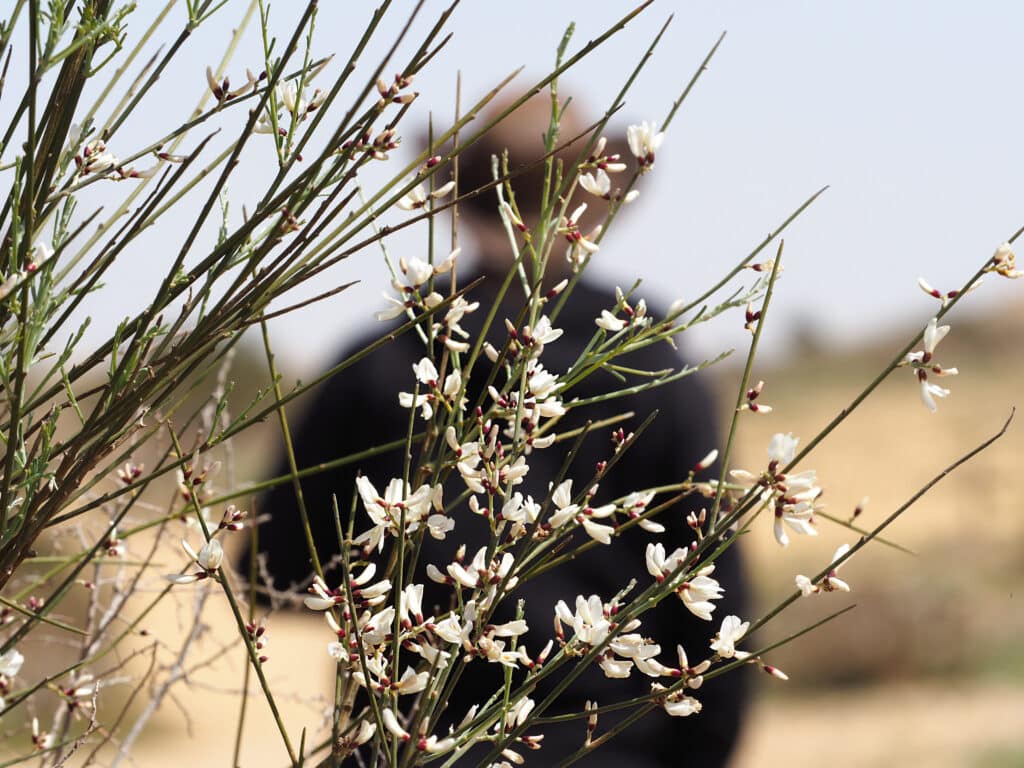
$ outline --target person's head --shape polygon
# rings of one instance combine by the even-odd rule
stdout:
[[[527,101],[459,155],[459,189],[460,195],[493,183],[493,158],[498,158],[500,174],[502,156],[507,150],[509,174],[517,208],[527,228],[533,229],[541,213],[545,168],[545,137],[551,121],[551,101],[549,95],[541,94]],[[510,264],[512,250],[499,215],[497,190],[493,187],[459,203],[459,227],[474,243],[474,254],[482,271],[503,274]],[[574,99],[563,112],[560,123],[555,161],[567,170],[578,159],[592,135],[584,132],[591,120]],[[570,212],[583,201],[589,205],[580,227],[586,233],[604,218],[607,201],[577,188],[568,208]],[[510,105],[511,98],[495,102],[469,126],[490,122]],[[562,256],[562,249],[556,247],[548,266],[548,275],[553,275],[568,271],[570,265]],[[623,143],[621,150],[618,146],[607,146],[603,154],[628,154]]]

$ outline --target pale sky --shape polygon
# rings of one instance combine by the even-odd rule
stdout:
[[[659,121],[721,31],[728,33],[721,49],[676,119],[631,218],[605,242],[594,262],[594,271],[614,285],[645,279],[644,293],[664,303],[697,294],[819,187],[831,187],[786,233],[786,270],[764,338],[769,355],[786,354],[798,330],[838,343],[857,342],[887,329],[910,333],[923,325],[936,305],[915,287],[920,275],[945,291],[960,285],[1024,220],[1021,83],[1024,75],[1017,36],[1024,25],[1024,5],[1016,3],[886,2],[873,0],[854,3],[778,2],[657,2],[574,73],[565,77],[562,88],[596,114],[608,103],[663,21],[674,12],[675,18],[629,100],[615,129],[645,119]],[[577,21],[573,51],[631,8],[633,3],[523,0],[512,4],[466,0],[449,24],[455,38],[415,83],[422,94],[404,128],[409,136],[422,127],[431,108],[440,122],[453,111],[455,73],[461,68],[466,102],[518,66],[527,66],[511,89],[524,89],[547,70],[566,23]],[[364,283],[332,301],[273,325],[279,357],[308,372],[336,354],[345,330],[368,324],[386,283],[377,250],[346,262],[330,274],[339,282],[360,278]],[[222,10],[219,24],[199,32],[160,86],[189,109],[203,86],[203,68],[216,61],[238,16]],[[370,5],[322,1],[316,54],[345,54],[364,27]],[[175,101],[168,98],[127,126],[121,141],[138,145],[167,130]],[[702,332],[689,342],[691,351],[705,355],[745,342],[738,317]],[[107,281],[128,302],[143,295],[152,270],[125,263]],[[962,311],[979,311],[1020,295],[1021,285],[990,279]],[[398,0],[383,25],[387,32],[360,63],[369,72],[381,47],[391,40],[413,3]],[[128,306],[109,302],[91,307],[98,325],[108,331]],[[261,67],[254,33],[229,71]],[[391,243],[394,256],[422,254],[423,233]],[[444,5],[429,0],[411,38],[431,24]],[[281,3],[271,6],[285,37],[285,17],[297,14],[303,3]],[[147,263],[166,247],[160,238],[151,238]],[[321,282],[308,295],[330,287]]]

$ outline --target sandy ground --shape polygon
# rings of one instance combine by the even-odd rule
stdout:
[[[948,683],[919,683],[878,686],[852,691],[824,691],[818,694],[759,699],[732,768],[762,768],[769,765],[790,768],[816,768],[820,766],[868,768],[895,766],[930,768],[992,768],[1024,765],[1024,687],[1008,685],[982,685],[952,681]]]

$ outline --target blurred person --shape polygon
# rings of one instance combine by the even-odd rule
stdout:
[[[397,392],[413,385],[412,365],[425,355],[424,343],[409,331],[319,387],[294,433],[295,459],[300,470],[407,435],[410,410],[399,406]],[[660,388],[570,411],[558,424],[558,432],[631,411],[636,415],[620,425],[627,434],[657,409],[657,418],[601,482],[595,505],[649,487],[678,482],[720,441],[711,398],[698,378],[690,375]],[[746,701],[745,669],[708,681],[694,694],[704,705],[699,715],[672,718],[658,708],[586,757],[587,766],[723,766],[736,740]],[[514,596],[525,600],[525,618],[530,629],[522,639],[534,653],[551,637],[555,603],[562,598],[572,607],[576,596],[597,594],[606,602],[635,578],[638,592],[652,582],[645,568],[645,547],[655,536],[635,526],[617,536],[612,549],[600,546],[516,588]],[[550,100],[533,98],[460,155],[459,186],[465,192],[492,182],[491,157],[507,150],[517,203],[528,227],[536,223],[541,203],[543,139],[550,117]],[[726,588],[711,622],[701,621],[672,596],[642,616],[641,633],[661,644],[661,658],[671,665],[679,642],[693,659],[703,658],[723,616],[745,614],[746,585],[739,553],[734,546],[716,561],[714,576]],[[341,580],[332,505],[334,493],[345,520],[359,471],[379,489],[404,472],[401,449],[336,470],[317,474],[300,481],[313,535],[330,586]],[[459,203],[459,232],[476,246],[475,270],[458,276],[460,286],[481,275],[483,282],[468,298],[482,305],[463,319],[462,326],[476,337],[511,263],[511,247],[499,217],[497,194],[493,189]],[[260,548],[274,591],[302,590],[311,582],[312,568],[292,484],[285,482],[267,494],[258,509],[270,519],[259,527]],[[565,335],[545,348],[542,361],[547,371],[566,372],[596,331],[595,318],[616,304],[614,288],[582,278],[555,323]],[[487,525],[468,512],[455,514],[456,530],[441,542],[424,536],[416,581],[425,583],[424,612],[438,615],[448,609],[452,589],[421,576],[428,562],[443,569],[463,542],[469,555],[487,543]],[[582,711],[588,700],[604,705],[649,693],[652,680],[635,669],[629,679],[607,679],[596,665],[581,676],[544,715]],[[461,720],[472,704],[482,703],[503,684],[502,665],[474,661],[447,703],[446,719],[431,726],[437,734]],[[586,718],[527,731],[544,734],[541,751],[528,753],[532,765],[554,765],[584,745]],[[606,428],[589,434],[569,470],[577,491],[615,451]],[[518,491],[543,500],[563,461],[565,452],[553,447],[530,454],[530,470]],[[684,519],[705,500],[691,497],[657,518],[668,529],[657,537],[669,551],[688,544],[693,535]],[[622,363],[647,371],[683,363],[667,344],[650,345],[621,359]],[[516,280],[502,302],[488,339],[499,350],[505,342],[504,318],[515,319],[523,307],[522,290]],[[589,398],[622,385],[601,371],[564,393],[565,399]],[[545,282],[552,285],[569,274],[570,266],[555,245]],[[477,400],[490,364],[481,359],[466,389],[470,404]],[[560,127],[563,139],[579,135],[585,125],[567,114]],[[624,716],[613,712],[599,718],[596,737]],[[585,138],[557,154],[567,165],[584,146]],[[358,350],[381,335],[373,328],[349,349]],[[486,743],[469,751],[467,760],[484,758]],[[445,499],[462,490],[456,472]],[[280,461],[275,475],[288,474],[287,462]],[[548,690],[541,685],[532,697],[539,702]],[[605,201],[587,195],[591,208]],[[716,466],[699,477],[718,477]],[[360,504],[357,520],[366,521]]]

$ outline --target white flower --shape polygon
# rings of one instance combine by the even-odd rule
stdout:
[[[603,657],[599,663],[599,665],[606,677],[616,679],[623,679],[629,677],[633,666],[633,661],[626,659],[617,659],[613,657]]]
[[[528,697],[523,697],[513,706],[509,710],[506,715],[506,725],[509,729],[520,726],[526,721],[535,706],[535,701]]]
[[[605,198],[609,196],[611,185],[610,178],[604,170],[598,168],[592,176],[590,173],[582,174],[579,178],[579,184],[586,191],[598,197]]]
[[[524,634],[528,631],[526,620],[518,619],[499,625],[494,625],[489,629],[489,633],[499,637],[507,637],[518,636]]]
[[[678,670],[665,666],[655,658],[638,657],[634,659],[634,663],[639,671],[650,677],[671,677],[678,674]],[[658,646],[650,646],[659,650]]]
[[[716,606],[709,601],[720,599],[723,593],[721,585],[709,576],[714,570],[714,566],[710,565],[702,569],[695,578],[683,583],[679,589],[679,594],[688,610],[698,617],[708,621],[712,618],[711,614]]]
[[[700,712],[702,707],[701,702],[694,698],[686,695],[681,698],[676,700],[666,700],[663,706],[665,710],[669,715],[674,716],[685,717]]]
[[[630,125],[627,129],[627,140],[631,151],[638,161],[642,172],[647,171],[654,162],[656,153],[664,140],[664,132],[658,132],[656,123],[645,121],[638,125]]]
[[[432,631],[441,639],[449,643],[460,643],[463,635],[463,627],[458,617],[453,611],[448,617],[435,624]]]
[[[427,196],[424,186],[421,184],[417,184],[398,200],[397,207],[402,210],[409,211],[421,208],[426,204]]]
[[[662,704],[667,714],[673,716],[684,717],[701,712],[702,707],[699,701],[678,691],[667,696]],[[666,688],[658,683],[652,683],[651,690],[656,692],[666,690]]]
[[[770,665],[765,664],[761,668],[768,674],[778,679],[785,681],[789,681],[788,675],[778,668]]]
[[[418,258],[414,257],[409,260],[401,259],[399,265],[401,270],[408,280],[410,285],[415,287],[427,282],[435,273],[434,267],[430,263]]]
[[[840,591],[849,592],[850,588],[847,582],[837,578],[836,574],[840,566],[837,565],[829,571],[824,581],[824,585],[827,591]],[[846,555],[850,548],[848,544],[842,544],[835,552],[832,559],[833,563]]]
[[[775,433],[771,439],[768,448],[768,453],[770,460],[777,462],[781,465],[785,466],[792,462],[799,441],[799,437],[795,437],[790,433]]]
[[[253,132],[259,134],[272,134],[275,132],[273,119],[269,113],[270,112],[265,112],[260,115],[253,129]]]
[[[399,723],[394,711],[389,707],[384,707],[381,712],[381,717],[384,727],[393,735],[404,741],[410,740],[410,735]]]
[[[417,379],[422,383],[431,386],[435,385],[438,379],[438,373],[432,361],[427,357],[423,357],[420,361],[412,366]]]
[[[922,401],[928,410],[933,413],[937,411],[937,405],[934,398],[946,398],[951,392],[949,389],[930,382],[919,374],[920,389],[920,393]]]
[[[430,420],[433,414],[432,395],[428,394],[418,394],[414,396],[412,393],[400,392],[398,396],[400,406],[404,408],[420,408],[421,412],[421,417],[425,420]]]
[[[563,600],[559,600],[555,607],[555,620],[557,633],[561,636],[561,623],[569,624],[574,629],[574,635],[580,642],[591,646],[600,644],[607,636],[610,629],[610,624],[604,613],[604,606],[597,594],[586,598],[581,595],[576,597],[576,609],[574,613],[570,612],[568,606]]]
[[[582,520],[582,525],[586,533],[593,539],[605,545],[610,545],[611,541],[611,537],[615,530],[613,527],[593,522],[588,516]]]
[[[664,525],[649,519],[641,519],[638,524],[641,529],[653,533],[664,533],[666,529]]]
[[[796,504],[776,506],[773,533],[778,543],[784,547],[789,545],[789,539],[786,528],[799,535],[817,536],[817,531],[813,524],[813,513],[814,509],[812,501],[801,501]],[[820,495],[821,488],[812,489]]]
[[[409,211],[419,209],[424,207],[428,200],[428,194],[422,184],[418,184],[411,189],[398,201],[397,206],[402,210]],[[434,191],[429,193],[429,197],[437,199],[446,196],[455,188],[455,181],[450,181]]]
[[[1015,255],[1009,242],[1003,242],[996,250],[991,260],[991,265],[990,269],[1000,275],[1011,279],[1015,279],[1024,276],[1024,271],[1015,269]]]
[[[351,743],[357,746],[360,746],[366,743],[373,737],[376,732],[376,724],[363,719],[360,723],[359,728],[355,736],[351,738]]]
[[[416,674],[412,668],[407,667],[400,680],[397,687],[397,692],[401,695],[406,695],[420,692],[425,689],[430,677],[429,672],[425,671]]]
[[[391,306],[375,313],[375,319],[379,321],[385,321],[393,319],[405,313],[412,305],[408,305],[404,302],[387,294],[382,292],[385,299]]]
[[[625,319],[615,317],[612,313],[607,310],[602,310],[601,316],[595,320],[595,324],[602,329],[612,332],[617,332],[625,328],[628,323]]]
[[[429,535],[436,540],[443,540],[447,533],[451,532],[455,526],[455,520],[442,514],[432,514],[426,519],[426,524]]]
[[[710,647],[723,659],[732,658],[742,659],[747,657],[747,653],[736,650],[735,645],[744,635],[749,627],[749,622],[742,622],[740,618],[734,615],[729,615],[724,618],[719,632],[714,640],[710,643]]]
[[[98,138],[86,144],[75,158],[75,162],[79,173],[83,175],[105,171],[119,164],[120,160],[107,150],[105,142]]]
[[[181,542],[181,546],[196,565],[202,569],[200,573],[184,574],[167,574],[164,578],[174,584],[189,584],[215,574],[223,561],[224,551],[218,539],[210,538],[197,554],[184,538]]]
[[[0,675],[9,678],[15,677],[19,672],[24,662],[24,656],[16,649],[12,649],[0,656]]]
[[[929,322],[923,334],[923,338],[925,351],[929,356],[933,354],[937,345],[949,332],[951,326],[937,326],[937,317],[933,317]]]
[[[210,539],[200,550],[198,554],[194,555],[194,558],[201,568],[208,571],[213,571],[219,568],[223,559],[224,552],[221,543],[216,539]],[[191,554],[191,549],[183,539],[183,545],[187,551]]]
[[[581,263],[590,255],[598,251],[599,247],[595,241],[600,235],[603,228],[600,224],[592,230],[588,235],[583,235],[579,228],[579,221],[587,208],[587,203],[579,205],[567,218],[563,216],[559,226],[558,233],[563,235],[569,244],[566,255],[568,261],[578,268]]]
[[[364,476],[360,476],[355,483],[368,515],[374,523],[374,528],[358,537],[355,541],[367,549],[383,547],[383,536],[386,531],[397,536],[403,509],[406,527],[409,532],[416,530],[423,522],[430,509],[433,491],[428,484],[423,485],[407,496],[408,490],[401,479],[392,479],[386,487],[384,497],[380,497],[372,483]]]
[[[632,517],[640,514],[650,503],[657,494],[653,491],[647,491],[643,492],[633,492],[622,498],[619,503],[623,510]]]
[[[712,449],[694,466],[693,471],[696,472],[700,472],[712,466],[717,459],[719,454],[718,449]]]
[[[927,325],[923,333],[923,342],[924,350],[907,354],[905,362],[914,366],[916,376],[919,383],[921,399],[928,410],[933,413],[938,409],[934,398],[944,398],[950,394],[950,390],[927,381],[930,373],[936,376],[948,376],[958,374],[958,369],[954,367],[945,368],[932,361],[935,349],[939,342],[948,334],[950,326],[937,326],[937,318],[933,317]]]
[[[802,596],[806,597],[819,591],[818,587],[814,585],[812,581],[806,576],[798,574],[795,578],[796,587],[801,591]]]
[[[304,605],[311,610],[320,611],[328,610],[338,603],[344,602],[344,598],[339,595],[332,595],[324,581],[318,576],[314,576],[313,582],[309,589],[314,594],[304,598]]]
[[[645,557],[647,570],[658,582],[662,582],[676,570],[686,559],[688,553],[685,549],[677,548],[671,555],[666,556],[664,545],[659,543],[649,543],[646,548]]]
[[[535,356],[539,356],[545,345],[559,339],[564,333],[563,329],[556,328],[552,327],[551,322],[547,315],[543,315],[537,323],[536,327],[532,328],[524,328],[524,335],[529,337],[535,346]]]
[[[434,735],[431,735],[421,742],[420,746],[425,752],[433,754],[447,752],[455,746],[456,740],[452,737],[448,737],[441,739]]]
[[[566,479],[555,488],[551,497],[557,511],[550,516],[549,523],[552,527],[556,528],[564,524],[575,515],[579,510],[578,505],[571,503],[572,497],[571,487],[572,483],[572,479]]]

